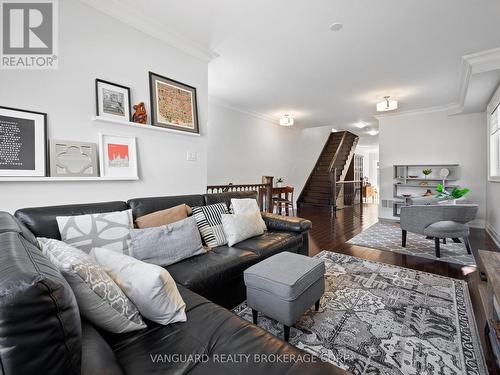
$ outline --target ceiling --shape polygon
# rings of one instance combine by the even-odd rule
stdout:
[[[354,122],[363,121],[373,128],[377,128],[375,105],[386,94],[399,100],[399,112],[448,105],[456,99],[459,89],[459,76],[462,56],[500,46],[500,0],[424,0],[412,1],[390,0],[248,0],[120,0],[120,6],[128,6],[152,22],[163,25],[166,30],[211,53],[209,67],[209,95],[233,107],[277,120],[282,113],[294,114],[298,127],[332,126],[337,129],[354,129],[361,134],[365,132],[353,127]],[[475,96],[478,100],[470,108],[480,108],[481,84],[491,85],[485,77],[480,83],[478,79]],[[333,32],[328,28],[335,21],[345,25],[341,31]]]

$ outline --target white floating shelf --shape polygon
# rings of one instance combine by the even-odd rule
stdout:
[[[198,137],[201,135],[197,133],[186,132],[173,129],[166,128],[144,124],[140,124],[132,122],[122,121],[111,119],[105,117],[99,116],[94,116],[93,119],[95,121],[108,123],[125,126],[162,132],[167,132],[182,135],[194,136]]]
[[[48,182],[79,181],[77,182],[86,181],[129,181],[138,180],[139,177],[81,177],[27,177],[14,176],[10,177],[0,177],[0,182]]]

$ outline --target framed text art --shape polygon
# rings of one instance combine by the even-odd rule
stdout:
[[[131,119],[130,114],[131,111],[130,88],[120,85],[99,79],[96,79],[96,114],[97,116],[120,121],[130,122]]]
[[[47,118],[47,114],[19,109],[4,107],[0,107],[0,176],[41,177],[46,176],[47,143],[46,138]]]
[[[137,167],[136,137],[104,134],[99,134],[100,169],[101,177],[128,178],[138,178]]]
[[[197,110],[197,105],[196,88],[159,75],[149,71],[150,96],[151,104],[151,124],[155,126],[167,128],[199,134],[199,130]]]

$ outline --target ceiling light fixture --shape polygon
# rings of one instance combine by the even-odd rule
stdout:
[[[355,123],[354,126],[360,129],[362,129],[366,127],[367,125],[368,124],[362,121]]]
[[[378,134],[379,132],[378,130],[374,129],[370,130],[366,133],[372,136],[374,136]]]
[[[341,23],[334,23],[332,24],[331,24],[329,28],[330,28],[331,31],[339,31],[343,28],[343,24]]]
[[[279,123],[282,126],[291,126],[294,124],[294,120],[293,116],[289,115],[290,114],[285,114],[280,118]]]
[[[338,130],[334,128],[333,129],[332,127],[331,132],[334,133],[338,132]]]
[[[394,110],[398,108],[398,102],[395,100],[390,100],[390,96],[384,96],[384,101],[377,103],[377,112],[381,112],[390,111]]]

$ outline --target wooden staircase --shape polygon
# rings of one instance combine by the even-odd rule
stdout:
[[[343,131],[330,134],[316,163],[308,178],[300,195],[297,201],[298,208],[312,208],[329,210],[335,206],[335,202],[340,190],[336,191],[337,196],[333,199],[332,184],[333,173],[335,170],[335,181],[344,181],[348,169],[354,155],[354,153],[359,137],[352,133],[347,131]]]

